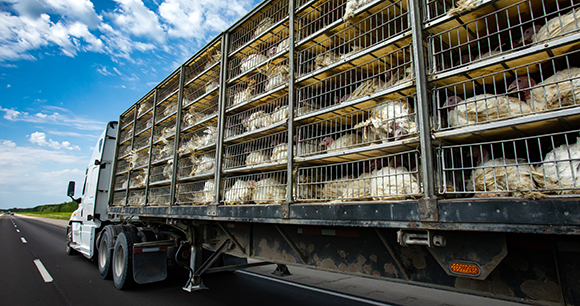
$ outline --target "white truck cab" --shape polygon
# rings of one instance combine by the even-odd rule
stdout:
[[[117,134],[117,122],[109,122],[106,129],[99,138],[94,149],[89,163],[86,170],[85,180],[81,197],[73,200],[79,203],[78,209],[73,212],[70,219],[67,235],[67,252],[78,252],[91,259],[95,253],[94,247],[96,229],[101,227],[102,222],[108,221],[107,207],[112,169],[115,152],[115,142]],[[68,195],[72,198],[74,195],[74,188],[75,182],[69,182]]]

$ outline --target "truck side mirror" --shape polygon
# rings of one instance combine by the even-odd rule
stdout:
[[[69,181],[68,189],[67,194],[67,196],[72,197],[74,196],[75,190],[75,181]]]

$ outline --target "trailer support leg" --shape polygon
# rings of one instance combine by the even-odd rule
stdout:
[[[190,274],[189,279],[187,283],[183,288],[183,290],[190,292],[202,289],[206,289],[208,288],[204,285],[200,275],[196,275],[197,273],[193,272],[200,268],[202,263],[202,252],[203,250],[202,243],[196,241],[191,247],[190,268]]]
[[[277,266],[275,270],[271,273],[274,275],[282,277],[284,276],[288,276],[292,275],[289,270],[287,266],[283,264],[277,264]]]

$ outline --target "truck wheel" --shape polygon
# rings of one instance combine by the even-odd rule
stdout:
[[[72,241],[72,231],[70,226],[67,226],[66,243],[66,253],[69,255],[75,255],[79,253],[70,246],[70,245]]]
[[[103,233],[98,245],[98,255],[97,262],[100,274],[103,279],[111,279],[111,261],[113,250],[112,246],[113,240],[113,235],[110,228],[108,226],[104,228]]]
[[[124,231],[118,235],[113,252],[112,263],[112,268],[114,284],[117,289],[125,289],[134,283],[133,277],[132,264],[133,244],[138,240],[137,235],[133,232]]]

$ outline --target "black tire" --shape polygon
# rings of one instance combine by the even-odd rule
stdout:
[[[97,247],[98,252],[97,263],[100,275],[104,279],[112,279],[111,265],[113,250],[113,242],[114,240],[112,228],[110,226],[106,226],[103,230],[100,240]]]
[[[149,242],[158,240],[156,238],[156,237],[155,233],[151,230],[143,229],[145,230],[138,231],[137,234],[140,239],[141,242]]]
[[[70,226],[67,226],[66,243],[66,251],[67,255],[75,255],[79,253],[70,246],[70,245],[72,241],[72,231]]]
[[[121,290],[129,288],[130,286],[134,284],[132,265],[133,245],[138,239],[137,235],[133,232],[126,231],[119,234],[115,243],[112,259],[112,271],[114,284],[116,288]]]

